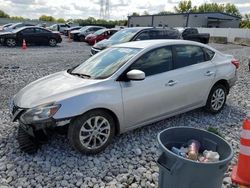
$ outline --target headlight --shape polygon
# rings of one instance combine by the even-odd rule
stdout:
[[[34,123],[40,121],[46,120],[50,118],[58,111],[61,106],[60,104],[51,104],[51,103],[49,104],[41,105],[31,109],[27,110],[21,117],[21,121],[26,124],[29,124]]]

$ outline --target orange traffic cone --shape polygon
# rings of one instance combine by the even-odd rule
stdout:
[[[22,48],[22,49],[26,49],[27,47],[25,39],[23,39]]]
[[[240,151],[238,161],[238,165],[234,167],[232,173],[232,177],[231,177],[233,182],[242,185],[250,186],[250,175],[249,171],[250,167],[250,119],[246,118],[243,122],[243,129],[241,133],[240,144]]]

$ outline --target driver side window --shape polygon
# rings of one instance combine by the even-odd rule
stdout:
[[[149,76],[165,72],[170,71],[172,68],[172,51],[170,47],[163,47],[156,49],[145,54],[140,57],[136,62],[131,65],[130,70],[135,69],[136,69],[140,70],[144,72],[146,76]]]

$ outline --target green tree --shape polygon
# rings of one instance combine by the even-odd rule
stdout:
[[[191,0],[181,0],[178,5],[178,7],[175,6],[174,8],[175,12],[180,13],[186,13],[192,10],[192,5]]]
[[[43,15],[39,17],[39,20],[42,21],[49,21],[53,22],[57,20],[54,18],[55,17],[44,15]]]
[[[233,15],[241,17],[241,15],[237,7],[233,4],[227,3],[226,5],[222,4],[214,3],[205,3],[201,5],[196,9],[198,10],[194,11],[194,7],[193,10],[193,12],[221,12],[227,13]]]
[[[224,9],[225,12],[236,16],[241,17],[241,15],[238,8],[233,4],[227,3],[224,8],[225,10]]]
[[[140,16],[140,14],[136,12],[134,12],[133,11],[132,16]]]
[[[65,23],[66,22],[63,18],[59,18],[58,17],[57,22],[61,23]]]
[[[174,12],[168,11],[162,11],[156,14],[159,15],[165,15],[172,14]]]
[[[20,20],[21,21],[25,20],[23,17],[19,16],[12,16],[9,18],[16,20]]]
[[[5,11],[0,10],[0,18],[10,18],[10,16],[4,12]]]
[[[245,14],[241,21],[240,26],[240,28],[250,28],[250,14]]]
[[[142,15],[149,15],[149,12],[148,11],[144,11]]]

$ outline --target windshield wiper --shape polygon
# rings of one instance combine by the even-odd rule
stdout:
[[[75,75],[82,78],[87,78],[85,77],[90,78],[91,78],[91,76],[86,74],[76,73],[74,73],[70,72],[71,75]]]

